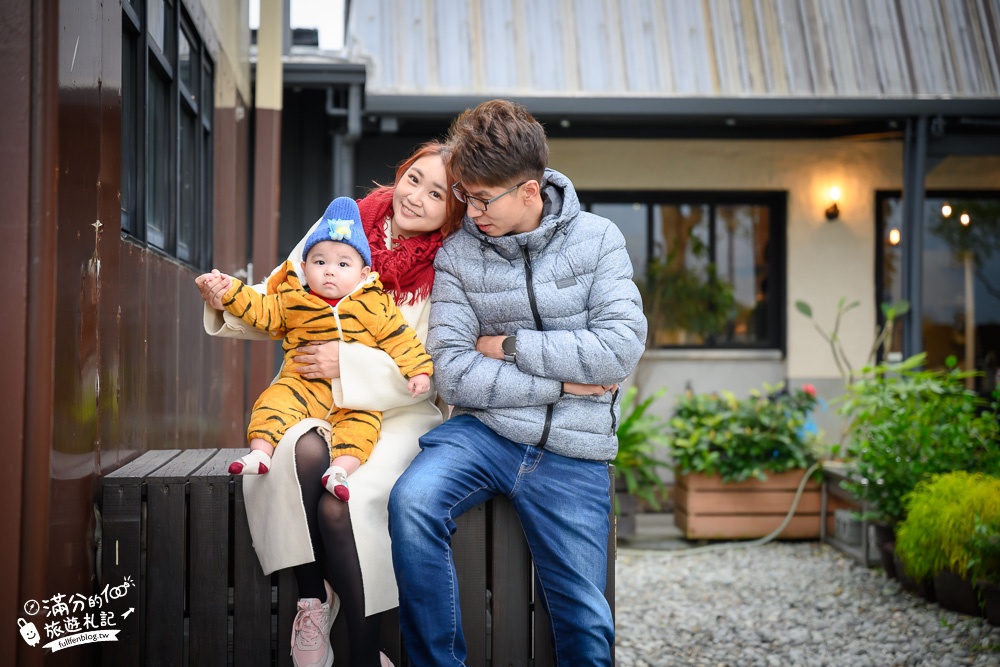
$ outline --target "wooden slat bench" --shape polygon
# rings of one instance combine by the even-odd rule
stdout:
[[[242,449],[152,450],[103,478],[101,585],[117,586],[128,577],[137,587],[127,595],[135,614],[118,621],[118,641],[102,645],[102,666],[169,665],[255,667],[290,666],[289,643],[297,596],[295,579],[290,570],[264,576],[251,545],[242,492],[242,477],[227,474],[228,464],[246,451]],[[547,666],[555,663],[546,613],[535,600],[530,556],[517,518],[507,499],[495,499],[468,512],[459,521],[453,544],[461,594],[462,615],[470,666]],[[397,609],[382,614],[382,648],[398,667],[408,664],[401,645]],[[332,635],[335,656],[345,661],[348,652],[346,622],[338,617]],[[609,550],[607,598],[614,610],[614,533],[612,529]]]

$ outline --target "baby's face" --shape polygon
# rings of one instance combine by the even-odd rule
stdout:
[[[335,241],[322,241],[313,246],[302,264],[303,274],[311,291],[329,299],[338,299],[347,295],[363,280],[367,277],[370,271],[357,251],[346,243]]]

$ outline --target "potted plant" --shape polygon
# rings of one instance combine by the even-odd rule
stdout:
[[[1000,478],[978,473],[956,472],[934,475],[918,483],[913,492],[905,497],[906,518],[899,524],[896,533],[896,554],[905,574],[919,585],[932,580],[937,600],[943,607],[969,615],[978,615],[979,605],[973,581],[991,566],[989,559],[977,559],[978,554],[971,549],[976,532],[977,522],[1000,522]]]
[[[985,520],[980,516],[976,516],[975,526],[968,542],[968,550],[970,554],[969,575],[980,591],[986,617],[988,621],[994,625],[1000,626],[1000,516]]]
[[[667,443],[665,419],[649,411],[652,404],[664,395],[664,388],[641,401],[637,399],[638,390],[633,386],[626,389],[621,400],[621,421],[617,429],[618,451],[613,463],[615,467],[617,534],[623,538],[635,534],[635,514],[637,507],[637,499],[642,499],[654,509],[660,509],[659,494],[665,487],[659,472],[661,468],[669,468],[669,464],[658,457],[665,449]]]
[[[715,394],[687,394],[678,401],[670,421],[671,437],[668,451],[676,469],[675,504],[675,521],[689,538],[720,538],[761,537],[777,527],[785,516],[805,471],[817,461],[818,438],[805,428],[807,417],[816,404],[815,391],[812,387],[790,390],[765,385],[763,391],[753,391],[747,398],[739,399],[731,392]],[[802,502],[816,507],[803,507],[783,534],[787,537],[816,537],[819,533],[819,486],[814,481],[806,494],[812,497]]]
[[[971,372],[956,370],[953,358],[946,370],[923,370],[925,354],[918,354],[902,362],[866,368],[862,378],[852,383],[840,401],[839,412],[848,419],[846,458],[850,476],[842,485],[864,504],[863,518],[875,521],[882,529],[881,547],[886,573],[893,574],[892,537],[895,527],[905,516],[904,497],[916,487],[917,483],[933,474],[961,470],[988,472],[995,469],[999,458],[996,443],[1000,433],[996,404],[988,403],[966,388],[965,381]]]

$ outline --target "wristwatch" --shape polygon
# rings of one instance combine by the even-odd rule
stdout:
[[[516,336],[507,336],[502,341],[501,346],[505,361],[515,363],[516,361]]]

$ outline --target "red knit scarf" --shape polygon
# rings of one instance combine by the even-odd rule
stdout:
[[[373,270],[378,272],[384,289],[391,294],[398,303],[412,304],[430,297],[434,276],[433,262],[437,251],[441,246],[443,240],[439,231],[403,239],[393,243],[393,248],[387,248],[385,238],[385,218],[392,215],[392,188],[379,188],[358,202],[361,218],[371,249]]]

